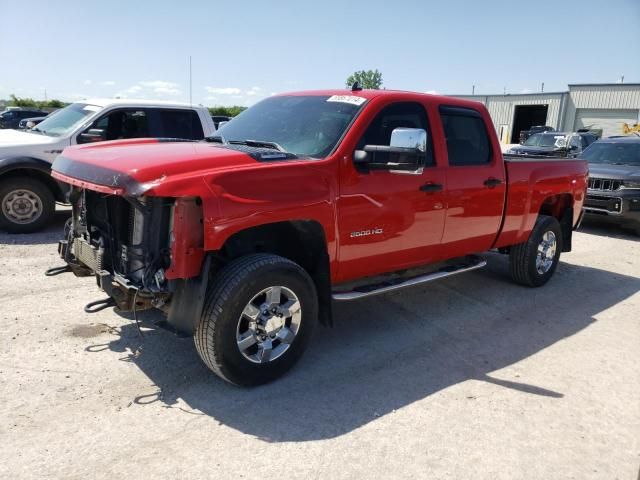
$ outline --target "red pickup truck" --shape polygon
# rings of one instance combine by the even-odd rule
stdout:
[[[193,335],[201,359],[224,380],[250,386],[270,381],[287,371],[302,353],[317,323],[332,324],[331,301],[349,301],[425,282],[485,266],[485,260],[475,254],[494,249],[509,255],[511,276],[518,283],[534,287],[544,285],[554,273],[562,251],[571,251],[572,232],[581,218],[588,172],[585,160],[504,158],[488,112],[482,104],[442,96],[394,91],[355,90],[312,91],[273,96],[257,104],[222,127],[215,136],[200,142],[150,139],[111,142],[66,148],[53,165],[53,177],[73,186],[69,199],[73,206],[72,222],[58,248],[61,255],[75,275],[92,275],[109,297],[86,305],[87,312],[113,306],[125,312],[156,308],[167,314],[163,325],[177,332]]]

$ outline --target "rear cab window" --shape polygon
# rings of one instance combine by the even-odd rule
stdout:
[[[490,141],[485,123],[479,112],[470,108],[441,105],[439,109],[440,116],[446,140],[449,164],[451,166],[487,165],[491,163],[492,153]]]

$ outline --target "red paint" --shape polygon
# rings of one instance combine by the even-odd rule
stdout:
[[[187,278],[199,272],[200,253],[194,254],[195,239],[202,237],[201,252],[219,250],[232,234],[252,226],[288,220],[314,220],[324,228],[330,262],[332,281],[337,282],[428,263],[523,242],[528,237],[543,203],[554,196],[567,195],[551,205],[552,211],[560,211],[564,202],[570,201],[575,225],[583,204],[587,171],[586,162],[573,160],[553,162],[544,161],[504,162],[494,128],[485,107],[479,103],[446,97],[406,92],[334,90],[302,93],[324,95],[358,95],[370,100],[332,155],[322,160],[299,160],[279,162],[259,162],[244,154],[205,143],[160,143],[146,139],[69,147],[64,152],[64,157],[91,165],[101,165],[126,174],[141,183],[150,185],[147,195],[183,198],[198,197],[202,200],[203,230],[195,231],[191,212],[173,224],[176,240],[171,274],[173,278]],[[428,114],[436,164],[415,175],[376,171],[368,174],[357,172],[351,160],[355,146],[376,113],[391,102],[421,102]],[[449,166],[438,108],[442,104],[476,109],[485,121],[492,142],[493,156],[491,165],[467,167]],[[120,194],[105,186],[92,185],[53,173],[55,177],[69,183],[109,193]],[[444,186],[443,192],[427,193],[419,191],[420,186],[430,181]],[[487,178],[498,178],[504,182],[491,190],[483,184]],[[381,229],[383,233],[353,237],[352,232]]]
[[[170,236],[171,240],[171,254],[172,262],[165,274],[167,279],[189,278],[196,276],[200,273],[204,253],[203,242],[203,219],[202,208],[194,198],[178,198],[175,203],[173,213],[173,225]]]

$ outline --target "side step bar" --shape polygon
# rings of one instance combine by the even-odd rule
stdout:
[[[400,278],[375,284],[365,285],[359,286],[350,291],[340,292],[334,292],[332,295],[333,300],[340,301],[348,301],[389,292],[425,283],[481,268],[487,265],[486,260],[481,257],[473,255],[465,258],[464,262],[453,265],[449,265],[430,273],[410,278]]]

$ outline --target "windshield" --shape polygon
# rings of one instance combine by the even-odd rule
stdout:
[[[286,151],[298,156],[320,158],[327,156],[337,144],[347,127],[366,101],[363,97],[349,96],[276,96],[264,100],[245,111],[218,130],[216,134],[228,142],[249,140],[274,143]]]
[[[525,141],[524,146],[551,147],[564,147],[566,144],[566,135],[534,134]]]
[[[605,142],[601,143],[597,142],[587,148],[581,156],[581,158],[588,160],[589,163],[606,164],[614,164],[635,165],[640,166],[640,142],[636,143],[611,143]]]
[[[40,132],[49,136],[59,137],[70,133],[88,117],[102,108],[94,105],[75,103],[53,113],[44,120],[35,128],[32,131]]]

